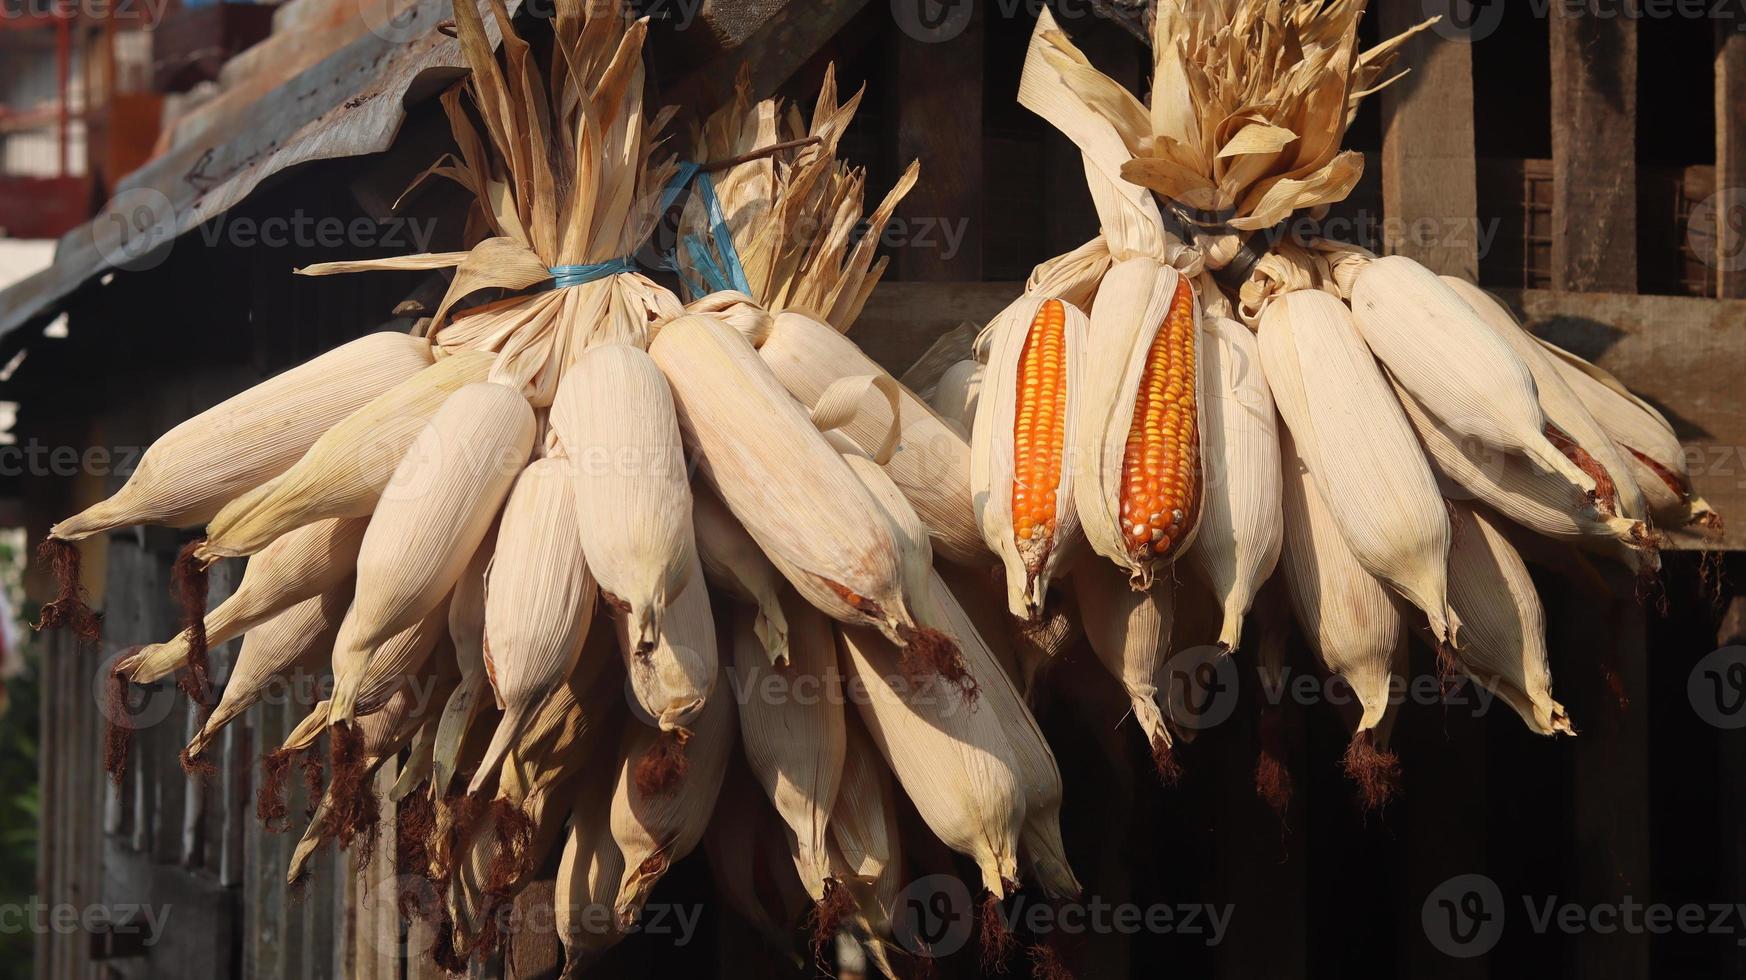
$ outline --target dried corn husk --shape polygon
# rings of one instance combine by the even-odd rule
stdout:
[[[1187,508],[1158,516],[1169,524],[1154,530],[1154,540],[1162,540],[1167,550],[1160,555],[1155,544],[1131,548],[1123,508],[1125,458],[1141,385],[1157,338],[1171,314],[1182,278],[1176,269],[1147,257],[1134,257],[1116,263],[1100,282],[1097,301],[1092,311],[1081,378],[1085,396],[1079,401],[1077,434],[1072,440],[1075,464],[1074,502],[1091,548],[1128,571],[1131,584],[1137,590],[1149,589],[1157,562],[1172,561],[1193,543],[1201,517],[1204,489],[1205,427],[1197,415],[1189,420],[1190,436],[1177,448],[1188,460],[1163,459],[1162,464],[1183,474]],[[1205,358],[1192,349],[1168,354],[1181,357],[1193,383],[1185,410],[1196,414],[1204,400]],[[1196,348],[1204,348],[1203,327],[1197,305],[1193,330]]]
[[[1397,386],[1396,393],[1426,452],[1438,470],[1456,489],[1445,489],[1449,496],[1471,495],[1522,526],[1543,535],[1572,540],[1592,540],[1606,543],[1614,554],[1633,568],[1650,571],[1660,568],[1656,537],[1642,521],[1600,513],[1595,500],[1555,474],[1550,474],[1520,456],[1493,449],[1473,439],[1460,437],[1430,415],[1410,394]]]
[[[470,792],[478,792],[546,701],[574,672],[592,621],[596,599],[595,584],[584,561],[571,482],[571,461],[547,457],[530,464],[517,479],[503,508],[493,560],[488,570],[483,647],[485,672],[503,714]]]
[[[902,592],[910,609],[925,610],[933,566],[931,537],[924,523],[886,470],[870,459],[851,451],[843,453],[843,458],[874,500],[891,527],[898,551]]]
[[[960,687],[933,678],[913,687],[898,669],[899,651],[873,631],[852,627],[839,629],[839,650],[856,706],[870,736],[926,824],[943,843],[977,862],[983,887],[999,899],[1017,880],[1017,845],[1026,817],[1025,787],[1020,783],[1019,767],[1005,731],[991,710],[974,710]]]
[[[1610,373],[1542,339],[1538,343],[1551,354],[1560,373],[1601,428],[1623,449],[1630,473],[1638,485],[1654,518],[1667,526],[1695,524],[1715,530],[1721,529],[1721,516],[1693,490],[1686,453],[1669,421],[1650,404],[1631,392]]]
[[[1079,625],[1079,615],[1071,600],[1071,590],[1060,590],[1046,607],[1040,620],[1030,622],[1013,619],[1007,612],[1003,583],[976,572],[947,566],[937,569],[961,607],[969,614],[979,633],[990,641],[992,651],[1027,703],[1031,703],[1039,675],[1062,652],[1084,634]]]
[[[1258,343],[1250,331],[1229,317],[1209,317],[1203,345],[1205,391],[1203,431],[1206,448],[1204,509],[1191,555],[1223,607],[1223,622],[1218,642],[1229,651],[1240,645],[1243,620],[1262,584],[1274,573],[1282,543],[1281,484],[1276,411],[1262,368]]]
[[[932,405],[945,374],[965,360],[975,362],[975,341],[981,330],[980,326],[971,322],[964,322],[936,337],[925,352],[898,376],[900,383]]]
[[[1120,571],[1097,559],[1088,557],[1077,564],[1070,579],[1084,632],[1097,659],[1126,692],[1135,718],[1147,742],[1160,777],[1172,782],[1180,774],[1172,753],[1174,738],[1163,716],[1159,686],[1170,645],[1174,615],[1174,588],[1171,582],[1156,582],[1144,592],[1125,587]]]
[[[365,642],[360,637],[372,631],[360,618],[358,602],[356,598],[342,623],[331,654],[335,689],[329,724],[375,713],[391,698],[415,679],[415,675],[422,670],[439,642],[447,642],[447,604],[441,600],[410,626],[378,643]],[[343,704],[339,699],[343,692],[346,700]]]
[[[1352,288],[1352,320],[1368,347],[1387,368],[1392,378],[1453,431],[1479,440],[1490,446],[1523,455],[1550,472],[1560,474],[1586,493],[1597,490],[1594,478],[1570,460],[1546,436],[1547,423],[1529,367],[1462,298],[1427,268],[1403,255],[1378,258],[1358,274]]]
[[[616,945],[626,934],[618,928],[616,913],[619,884],[625,872],[624,859],[611,831],[610,816],[613,797],[613,768],[608,765],[594,765],[583,774],[573,805],[572,819],[567,830],[554,889],[554,906],[557,934],[564,947],[567,962],[578,965]]]
[[[464,352],[442,359],[378,396],[324,433],[294,465],[280,476],[227,504],[209,523],[207,540],[197,553],[204,560],[253,554],[290,530],[327,518],[369,516],[401,461],[433,417],[453,393],[485,378],[492,360],[489,354]]]
[[[459,681],[440,717],[432,759],[433,790],[438,799],[448,794],[470,727],[483,709],[491,707],[495,695],[490,693],[484,658],[486,578],[495,549],[497,531],[494,527],[481,542],[455,586],[449,605],[449,635],[456,652]]]
[[[833,865],[841,865],[836,877],[852,892],[866,932],[873,936],[890,937],[890,912],[896,905],[903,875],[902,845],[891,774],[860,721],[851,718],[847,727],[841,789],[830,819]]]
[[[628,610],[637,649],[645,652],[654,646],[665,609],[685,586],[695,558],[691,494],[671,393],[658,368],[645,352],[629,345],[599,345],[581,354],[563,377],[551,415],[553,434],[572,468],[576,523],[588,567],[612,606]]]
[[[779,601],[784,582],[779,573],[738,521],[708,486],[698,482],[693,487],[693,522],[701,565],[708,583],[743,601],[755,604],[758,613],[752,626],[771,664],[788,663],[788,624]]]
[[[1019,618],[1034,619],[1041,615],[1050,580],[1071,561],[1080,542],[1080,518],[1075,507],[1076,481],[1083,478],[1073,456],[1086,418],[1082,409],[1085,399],[1094,395],[1081,381],[1088,320],[1077,308],[1048,297],[1026,294],[1013,302],[990,322],[978,344],[986,344],[988,369],[972,432],[970,485],[984,542],[1003,561],[1010,613]],[[1065,389],[1057,483],[1053,490],[1054,527],[1039,524],[1032,536],[1020,542],[1014,527],[1013,499],[1018,461],[1015,456],[1015,427],[1020,417],[1020,400],[1025,391],[1019,373],[1028,338],[1040,311],[1049,303],[1059,303],[1064,313],[1061,382]],[[1045,492],[1045,509],[1051,497]]]
[[[612,616],[618,644],[639,718],[660,731],[681,733],[695,723],[704,712],[719,674],[716,631],[707,589],[696,554],[692,556],[689,583],[673,600],[654,648],[640,653],[627,616],[618,612]]]
[[[1460,612],[1465,628],[1463,645],[1452,654],[1453,666],[1500,696],[1538,734],[1576,734],[1563,707],[1551,697],[1551,676],[1546,654],[1544,612],[1532,580],[1521,557],[1509,543],[1495,517],[1484,510],[1453,501],[1449,503],[1457,529],[1450,557],[1450,602]]]
[[[771,949],[798,969],[805,963],[795,950],[796,927],[814,904],[796,873],[788,844],[785,826],[743,763],[738,759],[732,759],[702,844],[718,900],[755,931]]]
[[[660,794],[644,794],[633,772],[660,734],[645,725],[626,725],[611,810],[611,832],[624,856],[625,869],[614,908],[621,928],[636,922],[651,890],[673,863],[690,853],[702,838],[723,781],[736,736],[735,708],[731,697],[710,698],[696,723],[687,751],[687,763],[675,786]]]
[[[1455,643],[1460,620],[1448,613],[1446,573],[1449,532],[1447,515],[1425,456],[1387,380],[1359,336],[1346,307],[1330,294],[1307,290],[1285,294],[1262,313],[1258,335],[1261,358],[1275,402],[1348,550],[1365,570],[1383,580],[1425,612],[1437,641]]]
[[[1025,816],[1020,838],[1020,851],[1046,894],[1056,898],[1077,896],[1081,888],[1068,863],[1060,825],[1063,786],[1054,755],[1030,711],[966,611],[960,606],[947,584],[935,572],[928,595],[929,624],[956,637],[964,654],[966,666],[987,696],[978,701],[976,711],[991,710],[996,717],[1010,747],[1025,800]]]
[[[1499,337],[1504,340],[1530,370],[1545,418],[1572,447],[1555,438],[1553,443],[1594,478],[1602,507],[1625,518],[1644,519],[1647,515],[1646,503],[1623,453],[1612,442],[1561,375],[1552,357],[1524,330],[1507,307],[1489,293],[1464,280],[1445,276],[1441,280],[1460,296]]]
[[[1394,676],[1406,673],[1406,625],[1391,591],[1364,569],[1348,546],[1331,509],[1324,502],[1290,432],[1281,431],[1285,525],[1282,567],[1298,626],[1324,666],[1349,686],[1359,702],[1353,742],[1347,753],[1347,772],[1359,780],[1370,804],[1380,805],[1391,792],[1390,761],[1385,755],[1382,765],[1366,764],[1392,724],[1391,688]]]
[[[826,845],[828,820],[836,802],[843,763],[845,727],[840,674],[837,666],[833,627],[828,618],[789,593],[790,662],[782,668],[772,668],[752,628],[753,614],[743,606],[735,610],[733,649],[741,741],[748,767],[786,825],[796,870],[812,900],[822,901],[830,869]]]
[[[329,519],[302,527],[276,540],[251,559],[236,590],[203,618],[207,647],[215,647],[245,633],[291,607],[348,583],[354,573],[357,554],[368,522],[366,518]],[[152,683],[180,668],[189,657],[191,631],[185,630],[166,643],[146,646],[119,667],[134,683]]]
[[[878,456],[893,426],[893,408],[887,394],[870,384],[832,390],[835,384],[851,378],[883,378],[896,382],[852,341],[824,323],[798,312],[778,312],[757,353],[784,387],[806,407],[816,413],[828,410],[849,416],[839,429],[864,453]],[[936,553],[950,562],[972,565],[986,564],[987,556],[970,503],[970,448],[963,437],[916,394],[897,385],[899,442],[882,465],[930,531]],[[827,393],[853,398],[844,406],[825,401]]]
[[[140,458],[137,467],[117,494],[52,527],[51,537],[74,542],[101,531],[132,524],[195,525],[210,521],[226,503],[287,471],[328,429],[432,364],[428,346],[421,338],[386,331],[361,337],[261,383],[177,425],[154,442]]]
[[[974,424],[986,370],[985,365],[973,359],[965,359],[954,363],[943,372],[929,400],[930,407],[941,417],[956,427],[960,435],[968,439]]]
[[[532,448],[534,425],[533,412],[519,391],[487,381],[461,389],[438,410],[397,469],[373,515],[359,552],[357,593],[340,648],[336,647],[335,721],[349,720],[359,673],[340,673],[341,657],[362,656],[429,613],[445,599],[482,541]]]
[[[267,692],[267,684],[296,670],[312,671],[324,667],[351,597],[351,583],[347,580],[324,594],[301,601],[248,632],[228,677],[219,702],[188,746],[184,756],[197,759],[224,727],[254,704]]]
[[[685,439],[701,456],[701,470],[724,503],[804,598],[841,622],[874,626],[900,642],[915,622],[900,593],[898,558],[889,528],[862,484],[738,331],[709,315],[686,315],[664,324],[649,351],[672,385]]]

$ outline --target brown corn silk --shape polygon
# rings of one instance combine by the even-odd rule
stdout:
[[[189,526],[208,522],[229,501],[284,473],[329,429],[431,364],[428,346],[418,338],[386,331],[359,338],[259,384],[177,425],[150,446],[120,490],[108,499],[55,525],[50,536],[71,542],[116,527],[138,524]]]

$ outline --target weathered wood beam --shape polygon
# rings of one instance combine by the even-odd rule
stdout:
[[[750,71],[754,93],[761,98],[772,94],[865,6],[869,0],[793,0],[779,5],[759,4],[720,40],[732,40],[733,46],[661,88],[659,103],[682,106],[682,114],[704,113],[728,101],[742,67]]]
[[[1387,251],[1412,257],[1438,273],[1477,279],[1479,259],[1471,43],[1427,30],[1410,41],[1400,62],[1412,66],[1412,73],[1382,92],[1383,143],[1382,178]],[[1380,5],[1381,33],[1387,37],[1407,30],[1432,14],[1452,15],[1460,0],[1386,0]]]
[[[1637,16],[1626,16],[1611,5],[1597,11],[1598,0],[1561,0],[1550,7],[1552,103],[1551,110],[1554,179],[1553,202],[1552,289],[1564,291],[1633,293],[1637,288],[1636,124],[1637,112]]]
[[[954,0],[917,6],[935,15],[925,20],[905,2],[893,10],[899,27],[893,51],[895,83],[887,94],[894,133],[892,141],[896,171],[919,160],[922,178],[899,208],[889,232],[894,238],[891,275],[897,279],[976,281],[982,277],[983,91],[984,40],[983,13],[975,0]]]
[[[1712,212],[1715,221],[1714,254],[1705,261],[1713,261],[1718,273],[1718,298],[1746,298],[1746,192],[1746,30],[1734,19],[1721,19],[1716,24],[1715,82],[1716,86],[1716,190]]]

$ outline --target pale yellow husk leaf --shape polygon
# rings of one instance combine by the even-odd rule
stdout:
[[[707,588],[698,559],[693,555],[688,585],[674,598],[654,647],[640,651],[627,614],[616,611],[611,619],[639,720],[666,733],[690,728],[705,712],[719,675],[717,637]]]
[[[708,583],[743,601],[753,603],[758,610],[753,626],[771,664],[788,662],[788,624],[779,598],[786,582],[739,522],[707,485],[700,482],[693,485],[693,523],[701,565]]]

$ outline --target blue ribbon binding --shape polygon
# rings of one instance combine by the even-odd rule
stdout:
[[[635,261],[627,256],[594,263],[562,265],[549,268],[553,278],[551,289],[557,289],[578,286],[614,275],[636,271]]]
[[[717,291],[732,290],[750,294],[751,290],[711,178],[698,162],[686,162],[681,164],[660,197],[660,213],[665,214],[690,184],[694,186],[706,209],[710,226],[709,238],[715,247],[714,255],[703,239],[696,235],[685,235],[679,242],[704,280],[701,284],[685,279],[685,286],[695,296]],[[678,268],[677,247],[666,260],[665,269],[684,275]]]

